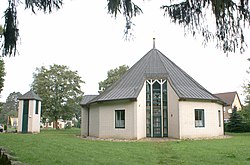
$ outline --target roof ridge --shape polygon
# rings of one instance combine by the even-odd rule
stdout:
[[[199,83],[195,80],[193,79],[195,78],[193,78],[185,71],[177,65],[171,60],[167,57],[168,56],[163,55],[163,58],[166,58],[170,63],[171,61],[171,64],[175,66],[177,68],[190,80],[197,86],[203,90],[204,90],[209,93],[209,94],[213,96],[213,94],[207,90]],[[181,92],[177,89],[175,89],[179,91],[178,92],[177,94]],[[179,96],[180,98],[184,96]],[[159,52],[162,54],[160,51]]]
[[[33,90],[29,90],[29,91],[22,95],[18,97],[18,100],[27,100],[25,99],[32,100],[37,100],[41,101],[42,100]]]
[[[171,77],[169,76],[167,78],[170,84],[178,96],[179,98],[181,95],[181,94],[171,79]],[[169,75],[169,73],[166,68],[165,64],[162,60],[164,59],[162,58],[165,58],[173,64],[174,64],[171,60],[164,55],[163,55],[161,51],[158,50],[159,53],[157,53],[161,55],[159,55],[161,62],[162,62],[164,67],[168,74]]]
[[[139,62],[141,61],[148,56],[143,56],[139,59],[141,60],[139,60],[133,65],[131,66],[133,67],[129,68],[129,70],[121,76],[119,80],[118,80],[113,84],[106,89],[105,88],[104,92],[100,93],[100,95],[99,95],[90,102],[93,102],[98,101],[100,97],[101,98],[102,96],[106,96],[104,95],[109,93],[107,92],[109,92],[117,86],[126,76],[127,75],[139,64],[137,63],[141,63]],[[147,54],[151,51],[154,49],[151,49],[151,50],[147,52]]]

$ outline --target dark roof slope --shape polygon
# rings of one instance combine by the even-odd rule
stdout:
[[[86,105],[87,104],[96,97],[99,95],[84,95],[82,101],[81,100],[80,105]]]
[[[198,83],[185,72],[170,60],[157,49],[152,49],[145,55],[136,63],[122,76],[120,80],[119,80],[101,94],[90,101],[90,103],[95,102],[106,101],[110,100],[131,99],[135,99],[137,98],[146,79],[160,79],[160,78],[168,80],[180,99],[196,99],[211,100],[215,100],[219,101],[219,99],[209,92]]]
[[[238,92],[224,92],[226,93],[221,93],[213,94],[218,97],[225,102],[228,106],[233,104],[233,102],[235,98],[236,95],[238,98],[237,93]]]
[[[42,100],[38,95],[34,93],[35,92],[31,90],[29,91],[23,95],[19,97],[18,96],[18,100],[27,100],[25,99],[30,100],[37,100],[41,101]]]

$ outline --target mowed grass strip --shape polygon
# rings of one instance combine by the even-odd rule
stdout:
[[[250,164],[250,133],[236,134],[229,134],[233,137],[224,139],[202,140],[187,140],[179,141],[157,142],[144,142],[140,141],[122,142],[95,140],[87,140],[79,137],[80,131],[79,129],[69,129],[67,130],[42,130],[40,134],[0,134],[0,146],[6,149],[11,155],[16,157],[18,161],[33,165],[43,165],[51,164],[60,165],[65,164],[69,165],[96,164],[168,164],[172,165],[181,164],[191,165],[206,164]]]

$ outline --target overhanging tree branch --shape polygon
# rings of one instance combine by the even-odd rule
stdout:
[[[189,33],[194,36],[200,34],[204,39],[203,43],[206,45],[209,41],[215,41],[218,48],[223,50],[225,53],[234,52],[238,49],[242,54],[245,50],[246,46],[244,30],[246,26],[249,26],[250,20],[249,0],[185,0],[181,2],[177,2],[176,0],[169,0],[170,5],[164,5],[161,7],[164,11],[165,15],[169,16],[172,21],[184,27],[185,33]],[[16,8],[20,0],[8,0],[9,4],[4,14],[5,20],[2,37],[3,41],[2,48],[2,56],[15,56],[17,51],[17,42],[19,37],[19,33]],[[126,22],[125,29],[125,38],[129,39],[132,34],[132,26],[134,25],[132,19],[142,13],[141,8],[134,3],[133,0],[107,0],[107,5],[108,13],[116,18],[120,14],[123,16]],[[38,9],[46,13],[50,13],[61,8],[63,4],[64,0],[25,0],[25,7],[32,10],[35,13]],[[215,20],[215,24],[212,24],[208,21],[212,15]]]
[[[183,25],[186,30],[194,35],[197,33],[201,34],[204,38],[205,43],[212,41],[216,38],[217,47],[221,49],[226,53],[231,52],[235,52],[238,47],[242,54],[245,50],[246,44],[244,36],[244,29],[246,24],[249,25],[250,17],[249,4],[248,0],[241,0],[236,3],[231,0],[187,0],[181,3],[162,6],[165,11],[165,14],[168,15],[173,22]],[[213,11],[210,13],[214,16],[216,24],[215,32],[213,32],[207,28],[212,26],[207,21],[207,16],[209,11]],[[202,22],[199,20],[203,20]]]
[[[15,56],[17,52],[17,42],[19,38],[18,20],[17,17],[17,7],[21,1],[19,0],[8,0],[8,6],[4,13],[5,23],[4,22],[3,33],[3,37],[0,38],[4,40],[1,46],[2,52],[2,56]],[[25,0],[25,7],[30,9],[35,13],[36,10],[41,10],[45,13],[51,13],[54,9],[57,10],[61,8],[63,4],[63,0]]]
[[[15,56],[17,51],[17,50],[16,46],[19,35],[18,23],[17,18],[17,12],[16,7],[17,5],[15,0],[9,0],[9,2],[8,7],[4,13],[5,21],[4,27],[3,30],[4,41],[2,47],[2,55],[5,56]]]

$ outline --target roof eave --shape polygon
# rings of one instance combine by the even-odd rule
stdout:
[[[97,103],[101,103],[115,101],[123,101],[124,100],[135,101],[138,99],[134,97],[130,97],[132,98],[120,98],[116,99],[102,100],[96,100],[92,102],[90,102],[86,104],[80,104],[83,106],[90,106],[92,104]]]
[[[198,98],[187,98],[183,97],[178,99],[180,100],[178,101],[192,101],[207,102],[211,102],[220,104],[224,106],[226,105],[226,103],[220,100],[216,99],[212,99]]]

